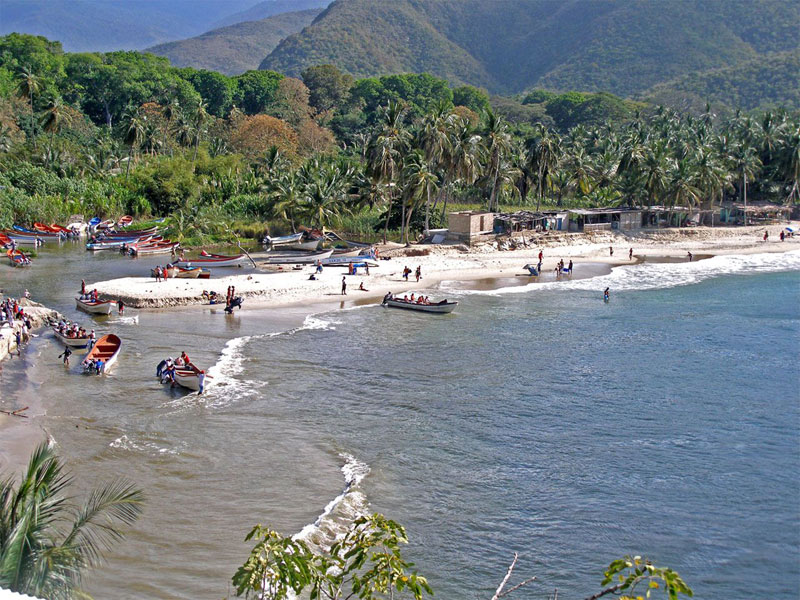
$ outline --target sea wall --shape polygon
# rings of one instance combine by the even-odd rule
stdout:
[[[31,300],[25,298],[18,300],[19,304],[30,317],[33,329],[38,329],[49,324],[50,321],[60,319],[61,315],[57,312]],[[16,331],[21,331],[23,326],[22,321],[18,320],[11,326],[5,325],[0,328],[0,362],[13,353],[18,352],[15,336]],[[23,339],[23,344],[27,341]]]

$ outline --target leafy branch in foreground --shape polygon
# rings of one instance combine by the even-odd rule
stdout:
[[[386,597],[399,598],[405,592],[416,600],[433,593],[425,578],[410,570],[413,564],[401,558],[400,545],[408,543],[404,527],[378,513],[355,520],[345,535],[324,554],[314,554],[304,542],[283,536],[258,524],[246,537],[246,541],[254,539],[258,540],[246,562],[237,571],[233,578],[237,594],[269,600],[284,600],[292,592],[297,594],[308,588],[311,600],[344,600],[355,597],[364,600],[375,600]]]
[[[652,590],[663,587],[670,600],[676,600],[679,594],[684,594],[692,598],[694,592],[683,580],[678,573],[669,568],[657,567],[648,560],[637,556],[625,556],[624,558],[613,561],[606,571],[602,585],[606,586],[616,579],[618,583],[606,588],[594,595],[590,596],[585,600],[595,600],[607,594],[619,595],[620,592],[625,592],[620,596],[620,600],[643,600],[644,596],[635,592],[640,585],[646,585],[645,597],[650,598]]]
[[[140,516],[143,494],[131,484],[119,481],[93,491],[82,506],[75,505],[65,493],[72,480],[52,447],[44,442],[37,447],[30,459],[26,473],[17,486],[12,476],[0,483],[0,586],[18,592],[54,599],[89,598],[80,588],[83,571],[100,563],[102,552],[124,537],[118,525],[131,525]]]

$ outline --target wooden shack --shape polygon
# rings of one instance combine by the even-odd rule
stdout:
[[[642,228],[642,210],[634,208],[596,208],[594,209],[575,209],[569,210],[570,218],[569,230],[580,232],[603,231],[636,231]]]
[[[491,234],[494,229],[495,213],[490,212],[470,211],[460,211],[448,213],[448,239],[456,240],[464,242],[469,242],[480,235]]]

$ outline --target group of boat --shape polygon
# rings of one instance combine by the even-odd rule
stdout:
[[[145,229],[137,230],[109,230],[91,237],[90,241],[86,245],[86,249],[90,251],[117,250],[132,256],[137,256],[173,253],[179,246],[179,242],[174,242],[159,235],[156,226]]]

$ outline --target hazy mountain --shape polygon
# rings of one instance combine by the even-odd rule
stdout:
[[[322,9],[309,10],[279,14],[259,21],[248,21],[210,31],[199,36],[179,41],[162,44],[146,49],[149,52],[169,58],[172,65],[182,67],[192,67],[217,71],[230,75],[238,74],[248,70],[257,69],[263,57],[270,53],[280,41],[289,35],[298,32],[313,21]]]
[[[210,29],[214,23],[235,12],[240,12],[256,4],[256,0],[0,0],[0,35],[15,32],[40,35],[61,41],[66,51],[106,51],[124,49],[139,49],[166,41],[194,36]]]
[[[283,13],[304,11],[314,9],[322,9],[326,7],[330,4],[331,0],[265,0],[245,10],[230,14],[219,21],[213,24],[213,27],[219,28],[238,23],[248,21],[255,21]]]
[[[692,72],[719,69],[754,60],[770,52],[788,51],[797,47],[797,24],[800,20],[799,3],[785,0],[566,0],[336,0],[306,29],[287,38],[262,62],[260,67],[297,75],[307,66],[330,62],[358,77],[401,72],[429,72],[457,83],[471,83],[499,93],[512,93],[535,87],[612,92],[626,97]]]

